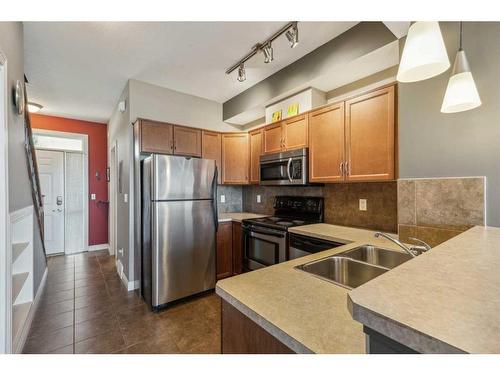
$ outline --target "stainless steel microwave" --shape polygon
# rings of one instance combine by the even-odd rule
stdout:
[[[260,156],[260,185],[308,185],[308,149],[305,148],[295,150]]]

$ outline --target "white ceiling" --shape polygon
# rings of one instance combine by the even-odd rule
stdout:
[[[29,83],[28,87],[29,99],[44,106],[42,113],[96,121],[107,122],[128,79],[132,78],[222,103],[245,90],[354,26],[358,22],[299,22],[300,44],[292,50],[283,36],[273,43],[275,61],[264,65],[262,56],[253,57],[246,65],[246,81],[241,83],[236,80],[236,71],[227,77],[225,70],[249,51],[254,44],[267,38],[283,26],[284,22],[144,22],[139,23],[93,22],[25,22],[24,26],[25,52],[25,70]]]

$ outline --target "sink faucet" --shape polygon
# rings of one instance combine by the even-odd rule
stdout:
[[[407,253],[411,256],[414,257],[416,257],[416,255],[413,250],[409,248],[404,244],[400,241],[385,233],[381,232],[376,232],[375,235],[376,239],[377,238],[381,236],[391,241],[396,244],[400,247]]]

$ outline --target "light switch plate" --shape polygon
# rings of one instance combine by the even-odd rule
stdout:
[[[126,192],[124,195],[124,203],[128,203],[128,195]]]
[[[365,199],[359,199],[359,210],[362,211],[366,211],[367,209],[367,200]]]
[[[259,193],[256,197],[256,199],[257,203],[261,203],[261,196]]]
[[[96,200],[96,194],[92,193],[91,196],[91,200]]]
[[[226,202],[225,195],[221,195],[220,198],[221,203],[225,203]]]

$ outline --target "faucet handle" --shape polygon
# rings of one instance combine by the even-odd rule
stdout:
[[[428,251],[432,249],[432,247],[424,241],[414,237],[409,237],[409,239],[415,242],[416,242],[421,245],[423,249],[426,249],[423,251]]]

